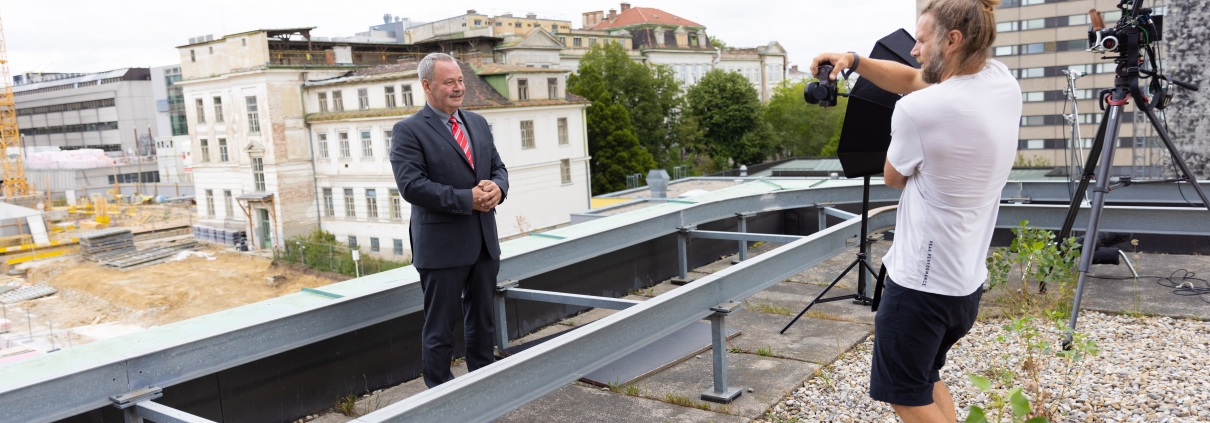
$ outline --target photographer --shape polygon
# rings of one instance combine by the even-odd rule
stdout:
[[[816,75],[821,62],[835,65],[830,75],[820,77],[835,79],[842,69],[849,68],[884,90],[907,95],[896,103],[892,120],[892,138],[884,168],[884,184],[904,190],[898,206],[895,241],[883,260],[888,272],[885,291],[876,318],[870,394],[873,399],[890,403],[903,422],[956,422],[956,413],[951,394],[939,377],[949,349],[970,330],[976,317],[987,271],[984,263],[997,215],[1000,195],[1015,159],[1022,104],[1020,86],[1002,63],[987,58],[996,34],[994,10],[1000,0],[932,0],[920,15],[916,32],[917,42],[911,53],[922,64],[919,70],[893,62],[862,58],[854,53],[824,53],[814,59],[811,66]]]

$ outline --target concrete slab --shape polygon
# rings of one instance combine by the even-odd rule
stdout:
[[[789,282],[781,282],[764,291],[755,294],[747,300],[747,309],[757,311],[768,311],[776,313],[786,313],[785,322],[787,322],[821,292],[825,287],[808,284]],[[851,300],[843,300],[814,305],[804,318],[811,317],[872,324],[875,313],[871,312],[869,306],[853,304]],[[842,288],[838,286],[828,292],[827,297],[850,294],[855,293],[855,288]]]
[[[606,387],[612,384],[624,386],[663,370],[710,349],[712,341],[711,324],[707,321],[698,321],[672,333],[585,376],[580,380],[601,387]],[[727,339],[734,338],[740,333],[735,327],[727,327]]]
[[[1210,256],[1190,255],[1144,254],[1127,253],[1141,277],[1136,281],[1125,263],[1118,265],[1093,265],[1089,275],[1103,278],[1089,278],[1082,306],[1086,309],[1112,313],[1139,312],[1146,314],[1193,318],[1206,320],[1210,318],[1210,304],[1201,299],[1210,300],[1210,295],[1199,297],[1195,295],[1177,295],[1174,288],[1160,285],[1157,281],[1161,278],[1171,278],[1172,282],[1161,281],[1170,285],[1192,282],[1194,287],[1208,289],[1208,283],[1196,280],[1185,280],[1186,271],[1195,274],[1188,276],[1206,279],[1203,275],[1210,274]]]
[[[743,394],[730,405],[730,413],[747,418],[757,418],[779,402],[785,395],[814,374],[820,365],[795,360],[740,353],[727,353],[728,363],[729,387],[743,388]],[[695,402],[701,402],[699,396],[703,391],[713,388],[711,352],[704,352],[699,358],[691,359],[641,381],[640,385],[649,391],[651,397],[662,399],[672,396],[687,398]]]
[[[731,340],[729,346],[751,353],[762,348],[768,348],[774,356],[824,364],[830,363],[857,344],[865,340],[873,331],[873,326],[868,324],[809,318],[802,318],[783,335],[778,333],[790,319],[783,315],[755,312],[742,309],[731,314],[727,320],[728,327],[735,327],[743,331],[742,335]]]
[[[686,423],[707,422],[734,423],[749,422],[748,418],[675,405],[651,399],[626,395],[577,383],[561,388],[501,417],[495,422],[506,423],[554,422],[574,423],[579,422],[671,422]]]

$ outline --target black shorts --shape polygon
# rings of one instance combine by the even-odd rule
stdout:
[[[875,330],[870,391],[871,398],[896,405],[921,406],[933,403],[932,392],[934,383],[940,380],[939,370],[944,366],[947,353],[956,342],[968,333],[976,319],[982,292],[981,288],[966,296],[958,297],[923,292],[898,285],[892,281],[888,274],[881,303],[875,319]]]

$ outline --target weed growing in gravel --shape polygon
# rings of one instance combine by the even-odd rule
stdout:
[[[759,356],[769,357],[773,356],[773,353],[771,349],[771,346],[767,346],[763,348],[757,348],[755,352],[753,353]]]
[[[664,399],[665,401],[674,405],[700,409],[710,411],[710,405],[707,403],[696,401],[685,396],[666,393]]]
[[[1071,302],[1073,292],[1072,285],[1077,276],[1076,269],[1080,253],[1080,244],[1076,242],[1074,237],[1057,241],[1054,232],[1028,227],[1028,221],[1021,221],[1019,227],[1011,229],[1016,236],[1010,246],[996,249],[987,260],[989,275],[989,291],[1002,287],[1009,291],[999,299],[1011,317],[1040,314],[1047,310],[1056,310]],[[1038,289],[1035,295],[1030,282],[1037,282]],[[1011,289],[1012,284],[1020,284],[1018,289]]]
[[[994,364],[981,375],[969,372],[968,378],[980,390],[988,393],[992,400],[986,407],[972,405],[969,409],[968,423],[1003,422],[1006,417],[1009,422],[1041,423],[1062,417],[1059,408],[1062,400],[1069,394],[1068,390],[1084,373],[1083,361],[1089,356],[1096,356],[1099,352],[1098,344],[1067,328],[1060,313],[1050,312],[1048,316],[1054,323],[1061,333],[1071,334],[1073,339],[1069,348],[1057,348],[1045,339],[1049,334],[1039,329],[1033,316],[1028,316],[1014,319],[1004,327],[1015,340],[1001,336],[996,339],[1002,343],[1017,342],[1025,347],[1025,353],[1018,357],[1007,354],[1002,355],[999,363]],[[1059,366],[1061,378],[1057,381],[1045,381],[1040,375],[1050,366]],[[1022,384],[1014,386],[1019,375]],[[1024,373],[1017,375],[1017,367]],[[1033,403],[1026,394],[1033,397]]]
[[[344,415],[352,417],[356,417],[356,405],[357,395],[349,395],[344,397],[339,398],[335,407],[335,411]]]

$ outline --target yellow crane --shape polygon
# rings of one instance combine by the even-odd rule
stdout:
[[[23,151],[20,138],[12,83],[7,60],[6,39],[4,35],[2,19],[0,19],[0,64],[3,87],[0,91],[0,174],[3,178],[3,194],[9,198],[30,195],[32,189],[25,177],[25,170],[23,160]],[[8,147],[17,147],[18,152],[15,158],[10,158],[8,154]]]

